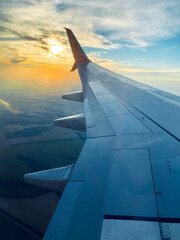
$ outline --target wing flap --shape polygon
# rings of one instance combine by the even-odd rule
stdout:
[[[74,239],[83,240],[94,240],[99,239],[103,218],[103,211],[109,170],[114,143],[114,137],[105,137],[101,138],[88,139],[85,144],[70,177],[62,197],[45,235],[44,240],[51,239],[55,240],[63,239],[70,240]]]
[[[147,240],[145,239],[152,240],[162,240],[159,228],[159,223],[157,222],[150,221],[150,222],[138,220],[120,220],[114,219],[116,220],[109,219],[105,219],[103,223],[103,224],[102,234],[100,240],[110,240],[114,239],[121,240],[125,240],[123,239],[129,240],[133,239],[134,240]],[[165,233],[164,235],[164,239],[166,239],[167,235]]]
[[[78,200],[78,199],[83,183],[82,181],[78,181],[74,182],[68,182],[66,186],[65,190],[57,207],[53,216],[46,232],[44,236],[43,240],[63,240],[67,239],[67,234],[69,225],[73,216],[73,214],[74,208]]]
[[[120,218],[124,216],[132,217],[153,218],[157,219],[158,215],[157,211],[155,194],[154,190],[152,173],[151,168],[151,164],[148,151],[147,149],[122,149],[114,151],[112,159],[112,166],[110,171],[109,180],[109,184],[107,192],[107,198],[106,202],[105,215],[109,215],[112,219],[115,216]]]

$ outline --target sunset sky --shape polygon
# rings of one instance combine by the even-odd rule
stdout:
[[[78,77],[77,72],[69,73],[74,60],[70,48],[63,26],[71,29],[74,33],[83,47],[90,59],[104,67],[129,77],[174,93],[180,95],[180,0],[174,0],[170,1],[150,0],[141,1],[133,0],[116,0],[112,1],[102,0],[85,1],[81,0],[74,1],[70,0],[63,1],[59,0],[0,0],[0,81],[11,81],[19,86],[26,84],[29,85],[44,86],[55,85],[61,82],[61,87],[65,88],[69,81],[76,85]]]

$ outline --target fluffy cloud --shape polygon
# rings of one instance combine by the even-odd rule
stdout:
[[[80,34],[83,44],[87,46],[107,48],[113,47],[114,41],[130,43],[142,47],[147,46],[157,39],[171,36],[177,33],[180,29],[180,16],[179,18],[180,2],[177,0],[170,1],[154,0],[144,0],[146,1],[132,0],[128,1],[120,0],[109,1],[105,0],[100,1],[96,0],[89,1],[81,0],[76,1],[68,0],[64,1],[58,0],[43,0],[39,1],[33,0],[25,1],[13,0],[1,1],[1,13],[0,18],[8,27],[6,30],[19,37],[25,39],[32,41],[37,40],[41,41],[48,36],[58,36],[62,37],[62,27],[67,26],[73,28]]]
[[[24,60],[40,65],[46,63],[57,65],[67,65],[67,63],[72,57],[69,48],[67,38],[62,26],[72,28],[83,46],[107,50],[115,48],[127,47],[140,49],[144,49],[153,44],[158,40],[162,38],[169,38],[174,36],[180,32],[180,18],[179,14],[180,4],[180,0],[174,0],[170,1],[164,0],[144,0],[146,1],[132,0],[128,1],[124,0],[113,0],[115,1],[103,0],[100,1],[96,0],[89,1],[81,0],[76,1],[68,0],[64,1],[58,0],[9,0],[0,2],[0,9],[1,57],[4,59],[11,59],[11,63],[18,63],[23,64]],[[61,54],[54,56],[50,53],[48,39],[53,39],[57,41],[63,46],[63,50]],[[90,55],[98,57],[92,51]],[[19,60],[15,57],[18,56]]]

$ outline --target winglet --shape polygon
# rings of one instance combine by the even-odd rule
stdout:
[[[72,72],[76,70],[77,68],[76,62],[75,62],[72,67],[72,68],[70,72]]]
[[[79,43],[71,30],[67,28],[65,28],[69,41],[73,55],[75,60],[75,64],[78,63],[89,63],[90,61],[83,50],[80,44]]]

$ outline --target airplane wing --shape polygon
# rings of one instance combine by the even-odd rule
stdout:
[[[65,168],[45,171],[26,175],[25,180],[42,186],[44,182],[49,183],[49,188],[56,189],[61,187],[64,191],[44,237],[44,240],[156,240],[164,239],[180,240],[180,118],[180,98],[176,96],[145,85],[114,73],[99,66],[89,60],[70,29],[66,29],[75,61],[72,71],[77,68],[82,82],[82,92],[69,93],[62,97],[67,100],[84,102],[84,113],[77,115],[55,120],[54,124],[58,126],[87,131],[87,139],[75,165]]]

